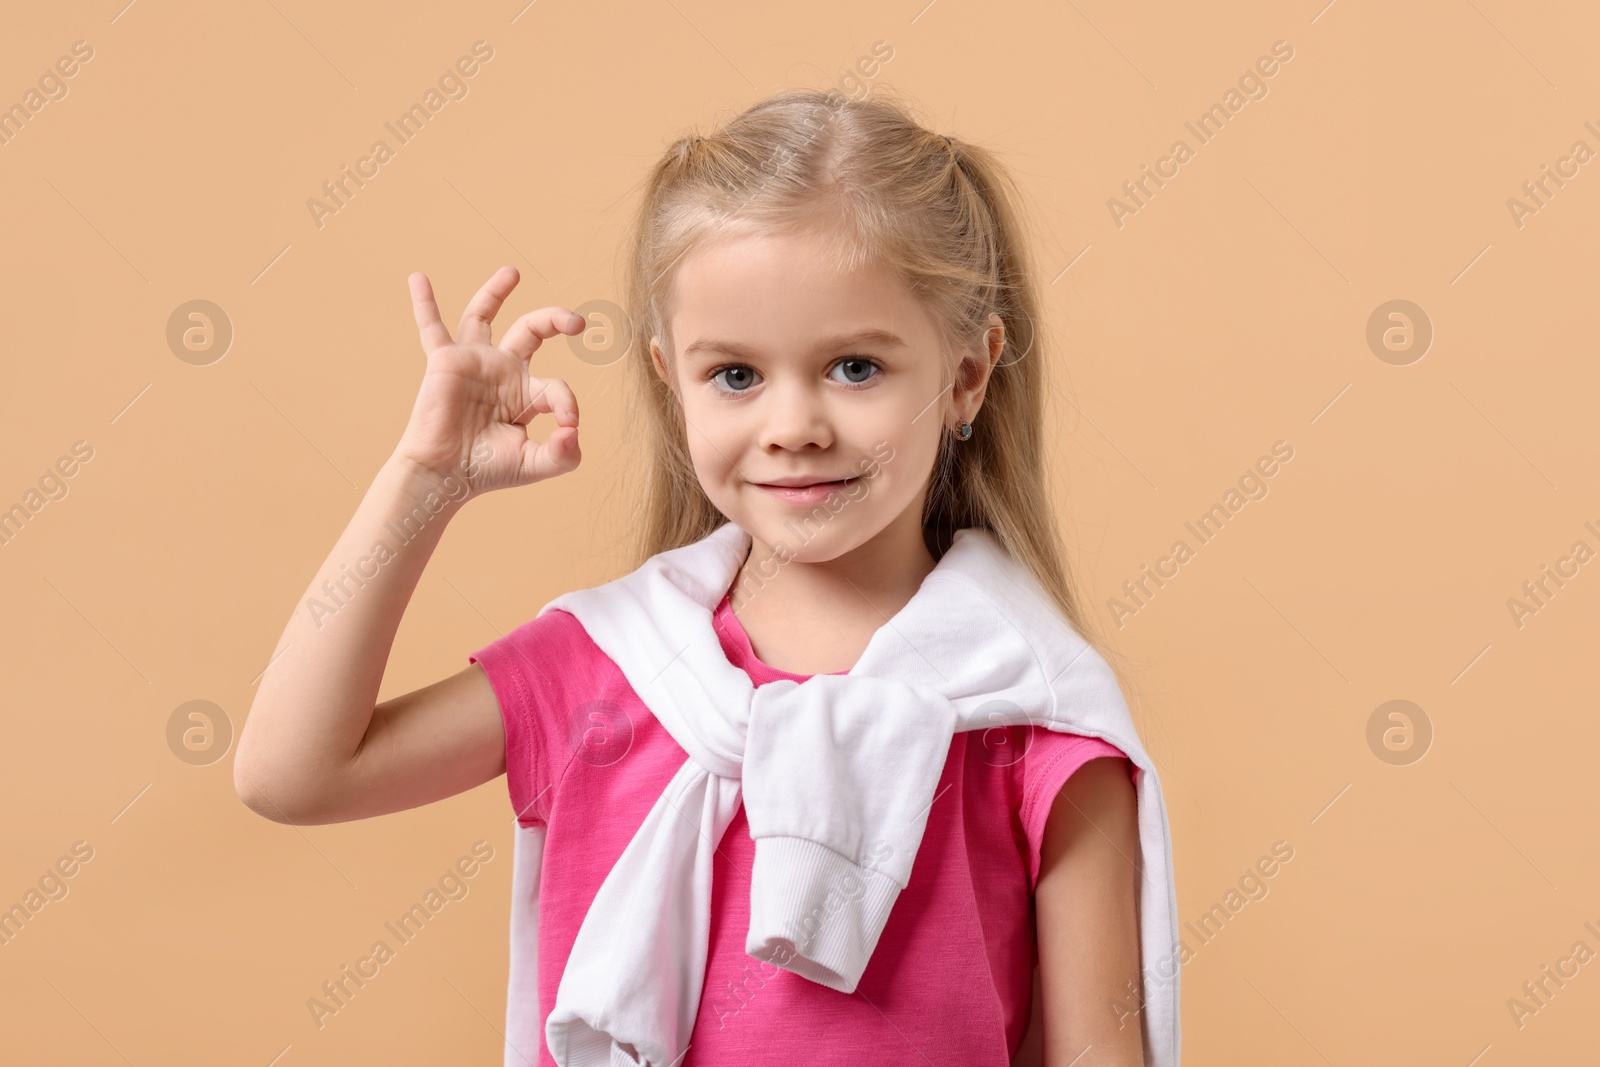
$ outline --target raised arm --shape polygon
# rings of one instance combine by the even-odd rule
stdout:
[[[529,361],[543,339],[583,329],[582,318],[561,307],[544,307],[513,322],[498,347],[491,344],[491,321],[519,279],[516,270],[504,266],[473,296],[453,341],[442,323],[429,280],[419,272],[408,279],[427,364],[409,424],[291,617],[276,647],[240,734],[234,760],[235,791],[250,808],[275,821],[308,824],[356,819],[409,808],[466,790],[504,772],[504,738],[496,696],[477,664],[417,691],[374,705],[399,622],[446,524],[469,498],[494,489],[524,485],[567,472],[579,465],[577,400],[563,381],[528,377]],[[553,413],[559,426],[542,445],[527,438],[526,423],[538,413]]]
[[[1137,911],[1139,845],[1136,794],[1127,758],[1092,758],[1068,778],[1054,802],[1046,824],[1035,891],[1036,919],[1043,1007],[1043,1065],[1049,1067],[1143,1067],[1141,965]]]

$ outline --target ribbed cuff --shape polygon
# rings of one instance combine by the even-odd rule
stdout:
[[[572,1067],[640,1067],[642,1060],[624,1050],[608,1032],[591,1027],[585,1019],[574,1019],[567,1028],[551,1040],[547,1031],[547,1040],[554,1056],[559,1047],[563,1062]]]
[[[845,994],[854,992],[902,887],[886,874],[860,866],[834,850],[810,840],[788,836],[756,838],[751,885],[751,916],[746,953]]]

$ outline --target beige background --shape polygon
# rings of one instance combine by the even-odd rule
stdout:
[[[1594,9],[1475,0],[1402,4],[1059,5],[658,3],[335,6],[292,0],[226,5],[107,0],[12,10],[0,42],[0,105],[17,101],[79,39],[95,54],[0,152],[6,318],[0,506],[16,504],[78,440],[95,454],[0,553],[5,658],[0,905],[10,907],[78,840],[94,855],[0,953],[0,1060],[84,1064],[498,1063],[504,1012],[511,819],[503,778],[440,804],[366,822],[297,829],[266,822],[236,801],[227,758],[192,767],[167,747],[167,721],[186,700],[213,700],[238,729],[281,628],[403,427],[423,366],[403,279],[414,268],[433,276],[448,323],[498,264],[524,273],[503,320],[542,305],[615,297],[617,243],[642,175],[669,140],[787,86],[837,84],[882,40],[894,56],[851,86],[889,85],[920,102],[931,125],[1001,151],[1028,188],[1062,390],[1052,397],[1063,526],[1097,613],[1281,439],[1295,458],[1114,637],[1138,668],[1140,729],[1167,783],[1181,920],[1197,922],[1277,840],[1295,855],[1183,970],[1184,1063],[1511,1065],[1569,1062],[1595,1046],[1600,962],[1590,962],[1519,1029],[1506,1002],[1600,925],[1593,773],[1600,564],[1590,562],[1519,629],[1506,602],[1580,540],[1600,550],[1593,320],[1600,164],[1591,162],[1519,228],[1505,202],[1600,124]],[[620,366],[590,367],[556,344],[535,359],[581,396],[586,460],[574,476],[473,502],[449,530],[400,629],[383,699],[438,679],[561,592],[617,574]],[[496,850],[470,888],[319,1031],[305,1004],[480,838]],[[319,230],[304,204],[480,38],[495,50],[469,87]],[[1105,202],[1157,157],[1279,39],[1295,57],[1121,229]],[[169,315],[194,298],[216,302],[236,331],[225,357],[205,367],[179,361],[164,340]],[[1395,298],[1416,302],[1436,331],[1425,357],[1402,367],[1379,360],[1365,340],[1369,315]],[[1392,766],[1368,747],[1367,720],[1389,699],[1414,701],[1435,731],[1424,759]]]

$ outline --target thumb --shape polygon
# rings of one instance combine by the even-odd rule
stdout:
[[[522,477],[526,482],[554,477],[574,469],[581,460],[577,427],[560,427],[543,443],[528,440],[522,445],[521,462]]]

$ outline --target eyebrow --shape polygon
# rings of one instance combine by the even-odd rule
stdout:
[[[875,345],[883,347],[907,347],[906,342],[892,332],[877,328],[870,328],[825,339],[818,343],[814,350],[819,352],[857,345]],[[703,354],[720,355],[736,358],[752,358],[754,350],[739,343],[700,338],[684,349],[683,356],[687,359]]]

